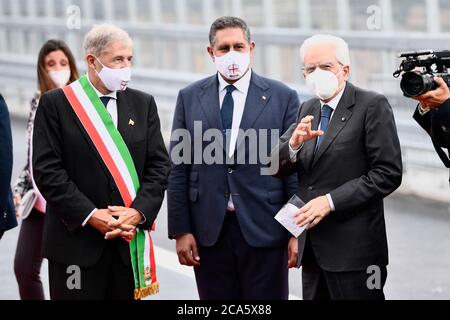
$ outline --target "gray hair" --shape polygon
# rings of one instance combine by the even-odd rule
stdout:
[[[336,58],[341,64],[346,65],[350,65],[350,57],[348,44],[341,38],[336,36],[323,34],[318,34],[306,39],[301,46],[300,50],[300,54],[301,62],[304,63],[304,60],[307,50],[315,46],[324,44],[328,44],[332,45],[335,49],[335,54]]]
[[[122,29],[119,28],[111,24],[102,24],[95,26],[89,31],[85,37],[83,46],[86,54],[92,54],[98,57],[104,52],[109,44],[114,41],[120,41],[126,43],[131,47],[133,46],[133,42],[128,33]]]
[[[217,31],[229,28],[240,28],[244,32],[246,39],[250,44],[251,40],[251,35],[250,30],[247,25],[245,21],[237,17],[225,16],[219,18],[215,20],[211,26],[209,36],[210,45],[214,45]]]

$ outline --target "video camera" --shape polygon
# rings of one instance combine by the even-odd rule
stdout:
[[[401,63],[398,69],[392,74],[396,79],[402,74],[402,78],[400,84],[401,89],[406,97],[416,97],[436,88],[439,86],[433,81],[434,77],[440,77],[444,80],[448,87],[450,87],[450,76],[447,70],[450,66],[450,51],[445,51],[435,52],[432,50],[426,50],[422,51],[417,51],[400,53],[398,58],[405,58]],[[421,70],[413,70],[417,68],[421,68]]]

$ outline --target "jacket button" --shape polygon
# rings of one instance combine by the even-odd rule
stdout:
[[[312,185],[311,187],[310,185],[308,188],[308,191],[312,191],[313,189]]]
[[[230,197],[230,193],[229,192],[225,192],[224,196],[225,194],[225,198],[229,198]]]
[[[231,174],[233,173],[233,169],[232,168],[228,168],[228,173]]]

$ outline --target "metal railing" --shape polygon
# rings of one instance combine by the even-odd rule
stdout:
[[[380,31],[349,31],[345,16],[349,12],[340,8],[339,30],[313,30],[308,16],[311,0],[299,0],[299,28],[280,28],[275,26],[271,12],[274,0],[263,0],[264,25],[251,28],[257,46],[255,72],[283,81],[280,70],[288,65],[294,80],[284,82],[298,91],[302,100],[307,99],[307,92],[300,78],[300,63],[297,51],[304,39],[315,33],[332,33],[342,37],[348,42],[352,53],[353,69],[357,71],[375,63],[369,59],[363,60],[353,59],[356,52],[376,53],[381,56],[376,66],[377,73],[370,72],[369,81],[362,85],[383,92],[388,98],[394,110],[402,146],[405,168],[405,183],[402,191],[447,202],[448,192],[438,186],[448,183],[448,171],[443,167],[435,153],[428,137],[411,118],[414,108],[413,101],[401,97],[398,81],[392,78],[392,72],[398,64],[395,54],[401,51],[428,48],[436,50],[450,49],[450,34],[441,32],[437,21],[427,21],[427,32],[396,32],[392,27],[391,0],[376,1],[383,9],[384,29]],[[133,17],[136,13],[136,1],[129,0],[130,16],[114,23],[127,30],[136,40],[136,63],[133,69],[133,77],[131,86],[154,95],[158,104],[163,133],[168,142],[176,97],[180,89],[214,71],[208,56],[204,54],[205,69],[200,71],[191,67],[193,50],[189,46],[193,43],[207,43],[208,25],[213,19],[211,1],[203,0],[203,25],[190,25],[186,19],[186,0],[176,0],[176,18],[174,23],[164,23],[160,18],[161,0],[149,0],[152,11],[151,22],[137,21]],[[32,53],[22,49],[28,46],[39,46],[38,33],[48,38],[56,36],[63,37],[81,60],[81,38],[95,24],[100,22],[86,9],[92,5],[90,0],[76,1],[83,6],[85,14],[78,30],[69,30],[66,25],[66,17],[55,17],[52,0],[45,1],[48,17],[37,17],[36,7],[27,2],[34,13],[26,17],[19,17],[17,4],[12,0],[14,13],[6,17],[0,7],[0,91],[5,95],[14,114],[24,116],[28,114],[28,103],[36,88],[35,65],[37,52]],[[149,53],[142,49],[141,42],[147,40],[158,42],[170,42],[174,45],[176,59],[169,69],[157,65],[151,68],[141,63],[139,58]],[[241,15],[243,0],[229,1],[231,8],[230,14]],[[426,0],[427,17],[436,12],[438,1]],[[167,53],[155,45],[151,53],[159,59]],[[293,54],[287,58],[281,55],[281,48],[290,48]],[[348,9],[348,0],[337,0],[337,6]],[[114,19],[112,11],[108,10],[104,19]],[[19,48],[18,52],[7,52],[9,46]],[[104,0],[102,4],[111,9],[111,1]],[[421,175],[418,181],[416,173],[426,171],[427,175]],[[79,67],[83,72],[84,62],[78,61]],[[357,75],[351,79],[358,85],[359,80]],[[71,1],[64,1],[65,6],[71,5]]]

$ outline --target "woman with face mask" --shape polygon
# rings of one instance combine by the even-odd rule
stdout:
[[[41,241],[46,203],[36,186],[32,174],[32,136],[35,116],[39,101],[41,95],[50,90],[63,87],[78,79],[79,75],[74,57],[67,45],[62,40],[48,40],[39,51],[37,66],[38,90],[30,102],[31,107],[28,120],[27,129],[28,156],[26,164],[14,186],[14,203],[17,209],[17,215],[22,214],[22,222],[15,256],[14,269],[18,283],[21,300],[45,300],[44,293],[40,276],[40,271],[43,258],[41,254]],[[28,210],[24,207],[26,203],[32,208]]]

